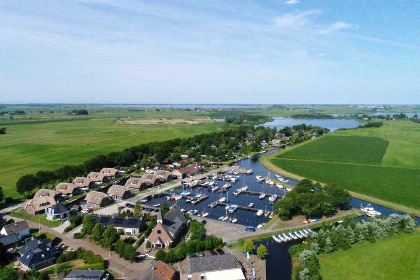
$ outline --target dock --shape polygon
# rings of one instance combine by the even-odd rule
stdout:
[[[202,196],[198,198],[191,201],[191,205],[192,204],[194,205],[199,203],[203,201],[209,197],[208,195],[202,195]]]
[[[250,207],[238,205],[238,209],[239,209],[245,210],[252,211],[256,212],[261,209],[258,209]],[[225,207],[229,205],[230,204],[226,203],[216,202],[216,206],[219,205],[219,206],[223,206]]]

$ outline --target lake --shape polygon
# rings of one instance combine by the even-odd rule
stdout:
[[[304,124],[308,125],[317,126],[330,129],[330,131],[334,131],[340,128],[354,128],[358,126],[359,122],[354,119],[301,119],[291,118],[277,117],[273,117],[274,121],[264,123],[263,126],[273,128],[282,129],[287,126],[291,127],[295,125]]]

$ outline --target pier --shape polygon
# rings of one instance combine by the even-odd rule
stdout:
[[[239,209],[251,211],[257,212],[257,211],[261,209],[252,208],[254,207],[249,207],[245,206],[237,205],[238,206],[237,208]],[[229,205],[230,204],[226,203],[216,202],[216,206],[223,206],[225,207]]]

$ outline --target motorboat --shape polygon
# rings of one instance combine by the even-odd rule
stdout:
[[[238,206],[239,205],[230,205],[228,208],[229,213],[233,213],[237,210]]]
[[[237,219],[235,217],[232,221],[232,223],[236,223],[237,221]]]
[[[253,169],[250,169],[246,171],[247,176],[248,175],[253,174]]]
[[[281,239],[276,236],[274,234],[273,237],[274,241],[278,242],[276,243],[280,243],[283,241],[279,240]]]
[[[174,195],[174,200],[177,201],[181,199],[182,199],[182,195],[176,195],[175,197]]]
[[[181,192],[182,197],[183,196],[187,196],[191,195],[191,191],[187,190],[185,190]]]
[[[270,211],[265,211],[264,215],[267,219],[269,217],[270,213]]]
[[[218,200],[218,202],[222,203],[226,201],[226,197],[222,197]]]
[[[253,208],[254,207],[254,203],[250,202],[252,203],[249,203],[248,207]]]
[[[225,189],[226,190],[231,187],[231,184],[227,183],[228,184],[224,184],[222,187],[222,189]]]
[[[267,179],[266,181],[267,185],[270,185],[271,186],[275,184],[276,183],[272,180]]]
[[[271,212],[270,216],[267,216],[271,219],[274,218],[275,215],[274,212]]]
[[[264,199],[266,195],[265,193],[261,193],[259,196],[259,199]]]
[[[287,236],[289,235],[284,234],[280,235],[287,241],[293,240],[290,238],[292,237]]]
[[[262,227],[266,224],[265,223],[261,223],[263,224],[258,224],[257,229],[263,228]]]
[[[298,238],[297,236],[292,233],[288,233],[291,238],[295,240],[299,239]]]
[[[264,180],[265,179],[261,176],[257,175],[256,178],[257,181],[259,182],[263,182]]]
[[[269,198],[270,203],[271,202],[275,202],[277,199],[278,197],[275,193],[273,196],[272,194]]]
[[[300,239],[304,237],[298,232],[294,232],[294,236],[295,234],[299,239],[300,237]]]
[[[264,211],[260,209],[260,210],[257,211],[256,215],[258,216],[262,216],[264,213]]]
[[[283,188],[285,187],[280,184],[276,184],[276,187],[280,189],[285,189]]]
[[[205,212],[201,214],[201,217],[206,217],[210,214],[207,212]]]
[[[236,191],[232,193],[234,194],[233,195],[236,197],[238,196],[240,192]]]
[[[192,214],[195,215],[198,213],[198,210],[193,210]]]
[[[180,209],[181,212],[184,213],[187,211],[184,209]]]
[[[224,219],[224,216],[221,216],[217,219],[220,220]]]
[[[302,230],[298,232],[304,237],[305,237],[308,235]]]
[[[286,242],[288,240],[286,239],[283,237],[281,236],[283,235],[277,235],[277,236],[282,242]]]
[[[154,204],[153,207],[160,207],[161,204]]]
[[[361,211],[365,212],[366,214],[366,216],[370,217],[374,217],[382,215],[381,214],[381,212],[377,211],[372,207],[369,207],[370,203],[369,205],[365,207],[361,207]]]
[[[226,217],[223,217],[222,221],[224,221],[228,220],[228,216],[224,216]]]
[[[215,186],[211,188],[211,191],[214,192],[218,190],[220,188],[216,186]]]

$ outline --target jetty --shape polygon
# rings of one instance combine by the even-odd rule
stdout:
[[[257,212],[257,211],[261,209],[257,209],[252,207],[237,205],[238,210],[239,209],[251,211]],[[229,205],[228,203],[216,202],[218,201],[214,202],[216,206],[219,205],[219,206],[223,206],[225,207]]]

